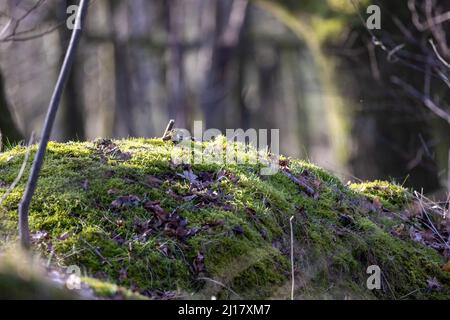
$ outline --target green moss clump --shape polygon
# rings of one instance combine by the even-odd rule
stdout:
[[[109,299],[132,300],[145,300],[149,298],[127,289],[118,286],[114,284],[99,280],[94,278],[85,277],[81,279],[81,283],[87,286],[92,290],[94,297],[101,299]]]
[[[376,181],[350,184],[349,187],[350,189],[366,196],[372,199],[379,199],[386,208],[393,210],[399,210],[405,207],[412,199],[411,195],[408,190],[396,184],[378,180]]]
[[[225,164],[205,161],[191,165],[175,164],[171,157],[175,154],[188,159],[194,155],[159,139],[134,139],[61,144],[50,143],[36,193],[31,205],[30,220],[34,250],[51,260],[55,269],[77,264],[86,274],[86,281],[98,296],[108,298],[123,297],[138,298],[140,293],[154,299],[156,291],[163,297],[182,297],[235,299],[240,298],[290,298],[290,218],[294,217],[293,223],[297,298],[401,298],[449,298],[449,276],[440,269],[443,259],[433,250],[408,240],[401,240],[391,235],[389,227],[380,223],[373,211],[398,210],[410,201],[406,189],[382,182],[345,186],[332,174],[307,162],[283,158],[284,164],[275,175],[260,176],[261,165],[249,162],[257,156],[253,151],[248,152],[240,145],[230,144],[220,138],[210,143],[194,144],[197,152],[203,148],[220,150],[227,146],[235,147],[240,164]],[[7,247],[16,240],[17,208],[25,186],[26,174],[19,185],[5,200],[0,208],[0,242]],[[0,197],[17,175],[26,151],[23,147],[16,147],[0,155]],[[371,291],[366,288],[367,266],[378,264],[383,272],[383,290]],[[428,290],[427,281],[434,277],[443,285],[440,291]],[[375,199],[380,199],[381,205],[374,206]]]

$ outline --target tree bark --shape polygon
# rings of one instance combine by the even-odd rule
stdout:
[[[23,136],[17,127],[13,119],[8,102],[7,96],[6,94],[3,76],[0,69],[0,136],[1,140],[0,149],[7,143],[17,143],[23,140]]]
[[[218,0],[217,4],[216,19],[216,31],[213,50],[209,72],[203,94],[201,104],[205,117],[206,127],[222,130],[226,128],[226,123],[224,123],[226,103],[230,65],[235,56],[242,33],[243,27],[247,16],[248,4],[248,0],[234,0],[231,4],[227,1]]]
[[[182,27],[181,23],[182,15],[182,8],[180,0],[168,0],[166,3],[166,14],[168,37],[169,44],[168,49],[169,62],[167,66],[166,77],[166,83],[168,94],[168,105],[169,117],[176,120],[177,125],[182,128],[186,128],[187,123],[186,119],[188,115],[186,111],[185,86],[184,65],[183,67],[184,57],[184,51],[181,45]]]
[[[112,38],[114,50],[115,78],[116,110],[114,118],[115,135],[124,137],[131,136],[136,136],[133,120],[133,104],[130,90],[131,82],[128,60],[128,43],[127,39],[128,35],[119,34],[120,21],[118,18],[117,14],[121,9],[128,10],[128,4],[117,1],[111,1],[109,4],[109,13],[113,28]],[[122,5],[125,7],[120,7]]]
[[[82,100],[82,94],[81,87],[77,85],[77,68],[74,68],[69,75],[66,86],[63,98],[64,103],[61,109],[62,137],[64,141],[70,141],[85,140],[85,133],[84,116]],[[66,28],[60,28],[61,47],[64,49],[70,40],[71,34],[70,30]],[[77,1],[73,0],[62,1],[62,16],[66,18],[66,10],[69,6],[77,4]]]

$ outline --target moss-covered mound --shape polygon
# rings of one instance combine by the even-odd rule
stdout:
[[[441,268],[447,261],[439,251],[398,233],[401,228],[410,228],[402,214],[411,200],[408,192],[401,187],[382,182],[345,186],[331,174],[309,163],[282,158],[277,174],[266,176],[260,174],[260,164],[222,164],[209,161],[193,165],[175,164],[172,160],[175,144],[157,139],[132,139],[119,141],[102,140],[82,143],[50,144],[36,194],[32,202],[30,220],[34,249],[47,258],[52,266],[62,269],[71,265],[79,266],[85,275],[99,280],[90,282],[101,288],[102,281],[113,283],[152,298],[279,298],[290,298],[291,276],[291,261],[290,218],[293,217],[295,286],[295,298],[450,298],[450,274]],[[15,241],[17,232],[17,210],[27,177],[26,173],[18,186],[5,198],[0,208],[0,240],[5,248]],[[17,176],[26,153],[24,147],[16,147],[0,155],[0,199]],[[377,264],[381,271],[381,289],[367,289],[367,267]],[[218,151],[230,145],[222,138],[196,147],[214,147]],[[242,159],[251,159],[252,152],[244,153],[242,146],[233,144]]]
[[[21,249],[16,247],[2,252],[0,256],[0,300],[71,300],[90,299],[141,300],[148,299],[147,297],[115,284],[88,277],[72,277],[73,273],[68,273],[69,269],[64,270],[56,269],[49,265],[46,266],[38,256],[25,253],[20,250]]]

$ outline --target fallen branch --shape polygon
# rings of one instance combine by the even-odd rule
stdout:
[[[62,95],[64,87],[67,81],[70,71],[75,59],[76,52],[81,36],[82,26],[86,16],[89,0],[80,0],[76,23],[72,33],[72,37],[68,48],[66,54],[49,106],[38,150],[33,162],[33,164],[24,194],[19,206],[19,232],[21,244],[24,249],[30,248],[30,239],[28,217],[30,204],[36,188],[40,172],[55,119]]]
[[[296,177],[291,173],[285,170],[283,170],[282,173],[288,177],[291,181],[297,184],[301,188],[310,196],[314,196],[316,192],[314,192],[316,191],[307,184]]]

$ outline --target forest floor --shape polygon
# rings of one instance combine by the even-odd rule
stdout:
[[[278,159],[280,167],[277,174],[266,176],[260,174],[261,165],[250,161],[258,155],[242,145],[228,143],[223,137],[207,143],[193,142],[198,150],[209,150],[210,155],[226,148],[234,148],[241,164],[205,161],[193,165],[173,163],[173,154],[190,156],[190,151],[178,149],[175,143],[158,139],[101,140],[81,143],[50,143],[36,193],[31,205],[30,216],[34,258],[17,253],[17,210],[25,185],[27,173],[13,190],[9,187],[17,177],[28,148],[17,146],[0,155],[0,297],[39,298],[46,292],[45,297],[128,299],[210,299],[214,296],[220,299],[290,299],[292,285],[291,266],[294,262],[295,299],[450,299],[450,253],[449,246],[450,226],[445,209],[396,184],[378,181],[345,185],[330,173],[308,162],[282,157]],[[368,290],[367,283],[369,266],[379,266],[381,285],[380,289]],[[67,284],[70,274],[67,270],[81,270],[81,290],[68,290]]]

